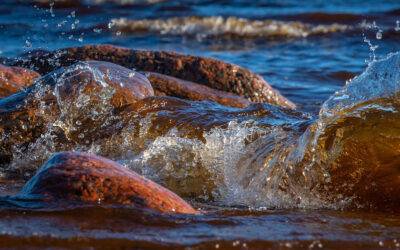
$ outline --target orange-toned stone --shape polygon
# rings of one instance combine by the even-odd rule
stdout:
[[[23,88],[31,85],[36,78],[41,77],[37,72],[29,70],[24,68],[16,67],[8,67],[0,64],[0,98],[8,96],[17,92]]]
[[[187,55],[172,52],[160,51],[150,51],[134,50],[126,48],[109,45],[88,45],[86,46],[62,49],[52,52],[43,52],[33,53],[22,59],[17,59],[10,63],[17,66],[29,67],[43,74],[45,74],[61,66],[67,66],[80,61],[94,60],[112,62],[130,68],[135,68],[142,71],[154,72],[175,77],[207,86],[214,89],[229,92],[233,94],[241,96],[253,102],[266,103],[293,109],[297,106],[282,95],[265,81],[260,75],[256,74],[245,68],[219,60],[211,58]]]
[[[57,128],[57,137],[61,146],[70,143],[93,142],[99,135],[105,137],[116,132],[115,128],[106,129],[108,124],[114,124],[121,121],[117,114],[127,106],[147,97],[153,96],[154,92],[150,83],[144,75],[118,65],[106,62],[87,61],[77,63],[70,66],[56,70],[36,80],[32,86],[11,96],[1,99],[0,106],[0,134],[2,138],[0,142],[0,166],[12,161],[13,149],[22,148],[37,140],[37,138],[46,133],[48,126],[59,120],[62,115],[69,118],[62,121],[61,130]],[[81,133],[85,133],[85,141],[81,137]],[[114,122],[110,121],[110,117],[115,117]]]
[[[79,62],[69,67],[54,72],[48,75],[41,80],[45,85],[49,85],[53,88],[57,85],[59,97],[66,99],[72,97],[76,97],[83,93],[90,96],[95,96],[101,91],[108,88],[113,92],[111,103],[115,108],[121,107],[150,96],[154,95],[153,89],[147,78],[143,75],[137,72],[113,63],[97,61],[86,61],[84,62]]]
[[[90,203],[113,204],[132,205],[138,208],[149,208],[160,212],[173,213],[195,214],[200,213],[174,193],[126,168],[111,160],[91,154],[74,152],[62,152],[54,155],[40,168],[36,174],[23,188],[19,196],[24,197],[34,196],[35,197],[42,197],[45,201],[50,202],[66,201]]]
[[[247,99],[227,92],[214,89],[207,86],[184,80],[166,75],[161,74],[152,72],[148,72],[148,78],[152,85],[154,89],[158,90],[158,95],[163,96],[170,96],[197,101],[206,100],[214,101],[223,105],[242,108],[246,107],[251,103]]]

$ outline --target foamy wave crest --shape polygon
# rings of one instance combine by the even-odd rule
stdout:
[[[148,19],[138,20],[130,20],[125,18],[113,19],[110,24],[116,29],[129,33],[152,32],[164,35],[183,35],[200,37],[219,36],[257,37],[306,37],[312,35],[317,35],[338,32],[343,32],[352,28],[347,25],[335,24],[323,25],[313,25],[300,22],[289,22],[273,20],[251,20],[243,18],[231,17],[226,18],[218,16],[210,17],[175,17],[167,19],[158,19],[152,20]]]

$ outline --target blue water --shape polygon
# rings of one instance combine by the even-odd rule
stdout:
[[[322,103],[350,79],[364,71],[370,61],[384,57],[389,53],[400,51],[400,1],[350,0],[312,0],[308,1],[288,0],[264,0],[260,1],[230,0],[174,0],[151,3],[144,1],[130,1],[136,3],[124,4],[124,0],[105,1],[101,4],[94,0],[71,0],[72,7],[27,1],[1,0],[0,5],[0,57],[15,57],[36,49],[50,50],[88,44],[112,44],[136,49],[165,50],[216,58],[240,65],[260,74],[285,96],[297,104],[299,110],[316,115]],[[0,209],[0,246],[22,248],[26,246],[72,248],[84,247],[113,248],[123,247],[150,249],[180,248],[209,249],[253,248],[258,249],[317,249],[323,247],[334,249],[400,249],[400,218],[398,214],[305,210],[250,211],[246,209],[213,207],[209,204],[201,204],[210,214],[198,217],[165,216],[142,213],[128,209],[115,209],[104,207],[72,209],[63,211],[17,211]],[[296,25],[314,28],[324,26],[340,25],[345,29],[301,35],[291,35],[285,34],[271,35],[267,32],[251,36],[239,32],[247,29],[238,25],[230,28],[228,33],[211,33],[191,22],[183,31],[179,24],[158,29],[154,26],[128,31],[112,25],[113,19],[122,17],[132,21],[151,20],[163,24],[175,17],[193,17],[245,18],[249,29],[255,28],[253,21],[267,22],[272,19],[272,25],[264,24],[263,28],[270,30],[276,21],[286,24],[295,31],[299,29]],[[0,194],[7,194],[8,190],[0,181]],[[208,29],[218,30],[218,24]]]

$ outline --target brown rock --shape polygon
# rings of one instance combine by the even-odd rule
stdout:
[[[225,91],[244,97],[253,102],[257,102],[268,103],[293,109],[295,105],[275,90],[259,75],[255,74],[248,70],[239,66],[214,59],[180,54],[171,52],[144,51],[136,50],[108,45],[90,45],[81,47],[63,49],[47,53],[34,53],[29,55],[23,59],[18,59],[13,62],[8,62],[9,64],[22,66],[31,68],[45,74],[61,66],[67,66],[78,61],[95,60],[112,62],[130,68],[135,68],[142,71],[154,72],[179,78],[185,80],[201,84],[218,90]]]
[[[152,85],[154,89],[158,90],[158,95],[164,95],[182,98],[196,101],[207,100],[214,101],[223,105],[242,108],[246,107],[251,103],[246,99],[237,95],[232,94],[228,92],[216,90],[206,86],[188,81],[165,75],[152,72],[148,72],[148,78]]]
[[[24,68],[16,67],[8,67],[0,64],[0,98],[8,96],[17,92],[23,88],[31,85],[36,78],[41,77],[38,73]]]
[[[46,85],[52,85],[52,87],[56,87],[58,92],[58,98],[63,98],[68,99],[72,97],[75,97],[82,93],[96,97],[103,90],[108,88],[112,95],[110,102],[116,109],[132,103],[149,96],[153,96],[154,92],[152,86],[145,76],[141,74],[118,65],[106,62],[92,61],[87,61],[85,62],[80,62],[68,68],[57,71],[42,79],[41,82]]]
[[[114,204],[132,205],[139,208],[149,208],[160,212],[192,214],[199,214],[196,210],[174,193],[122,166],[117,163],[102,157],[84,153],[70,152],[56,153],[45,165],[40,168],[36,174],[23,188],[19,196],[24,197],[34,196],[43,198],[47,202],[58,202],[62,201],[91,203]]]
[[[115,132],[115,129],[107,130],[108,126],[121,121],[117,114],[127,106],[154,94],[151,84],[143,75],[115,64],[104,62],[89,61],[75,64],[69,67],[63,68],[48,74],[39,79],[28,89],[3,99],[0,105],[0,133],[2,137],[0,144],[0,165],[11,161],[14,149],[26,150],[26,146],[34,142],[42,136],[49,133],[49,127],[52,134],[61,144],[78,143],[83,144],[88,143],[100,137],[104,137]]]

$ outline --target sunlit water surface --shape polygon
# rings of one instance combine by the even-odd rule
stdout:
[[[397,90],[400,76],[378,76],[379,82],[368,79],[375,74],[366,73],[355,81],[357,89],[347,88],[340,92],[346,81],[362,73],[370,62],[384,58],[390,53],[399,50],[400,29],[399,24],[400,4],[396,1],[311,1],[306,5],[298,1],[159,1],[155,3],[133,1],[127,5],[120,1],[101,3],[90,1],[64,8],[21,1],[4,0],[0,4],[0,57],[15,57],[34,49],[51,50],[64,47],[106,43],[137,49],[170,50],[190,54],[213,57],[244,66],[261,75],[285,96],[297,104],[298,110],[309,114],[300,117],[295,114],[283,122],[302,124],[333,122],[328,119],[354,104],[375,98],[386,98]],[[203,141],[178,137],[173,128],[133,155],[121,146],[122,156],[113,158],[149,177],[166,185],[182,195],[200,209],[209,212],[200,216],[188,216],[160,215],[124,207],[91,207],[59,209],[17,209],[6,202],[0,201],[0,246],[18,248],[28,244],[33,247],[83,247],[114,248],[123,246],[153,249],[157,248],[280,249],[292,248],[311,249],[327,248],[334,249],[400,249],[400,218],[398,214],[381,212],[341,211],[338,203],[323,203],[312,194],[298,193],[304,200],[299,203],[272,189],[267,189],[261,184],[269,175],[254,177],[258,182],[245,187],[239,185],[242,171],[251,171],[258,167],[257,162],[273,145],[282,145],[304,132],[304,128],[281,129],[269,127],[274,121],[255,116],[249,121],[234,119],[239,111],[231,110],[226,119],[227,126],[205,131]],[[188,173],[172,174],[177,161],[189,169],[197,164],[202,164],[221,181],[211,192],[196,197],[180,190],[173,180],[182,178]],[[14,194],[24,182],[3,180],[0,184],[2,194]],[[377,72],[395,72],[398,65],[398,55],[376,67]],[[32,156],[47,157],[49,140],[32,145]],[[21,161],[30,161],[33,157],[17,153],[13,167],[19,168]],[[220,112],[218,107],[200,105],[199,112]],[[244,143],[251,136],[264,137],[265,141],[258,141],[249,146]],[[253,161],[242,161],[243,155],[251,151]],[[82,148],[97,153],[105,152],[95,147]],[[140,125],[145,133],[148,120],[142,119]],[[325,105],[318,120],[321,105],[336,92]],[[237,173],[229,167],[244,166]],[[195,154],[197,161],[186,161]],[[252,125],[255,119],[261,126]],[[174,158],[178,153],[183,159]],[[287,166],[291,162],[282,160]]]

